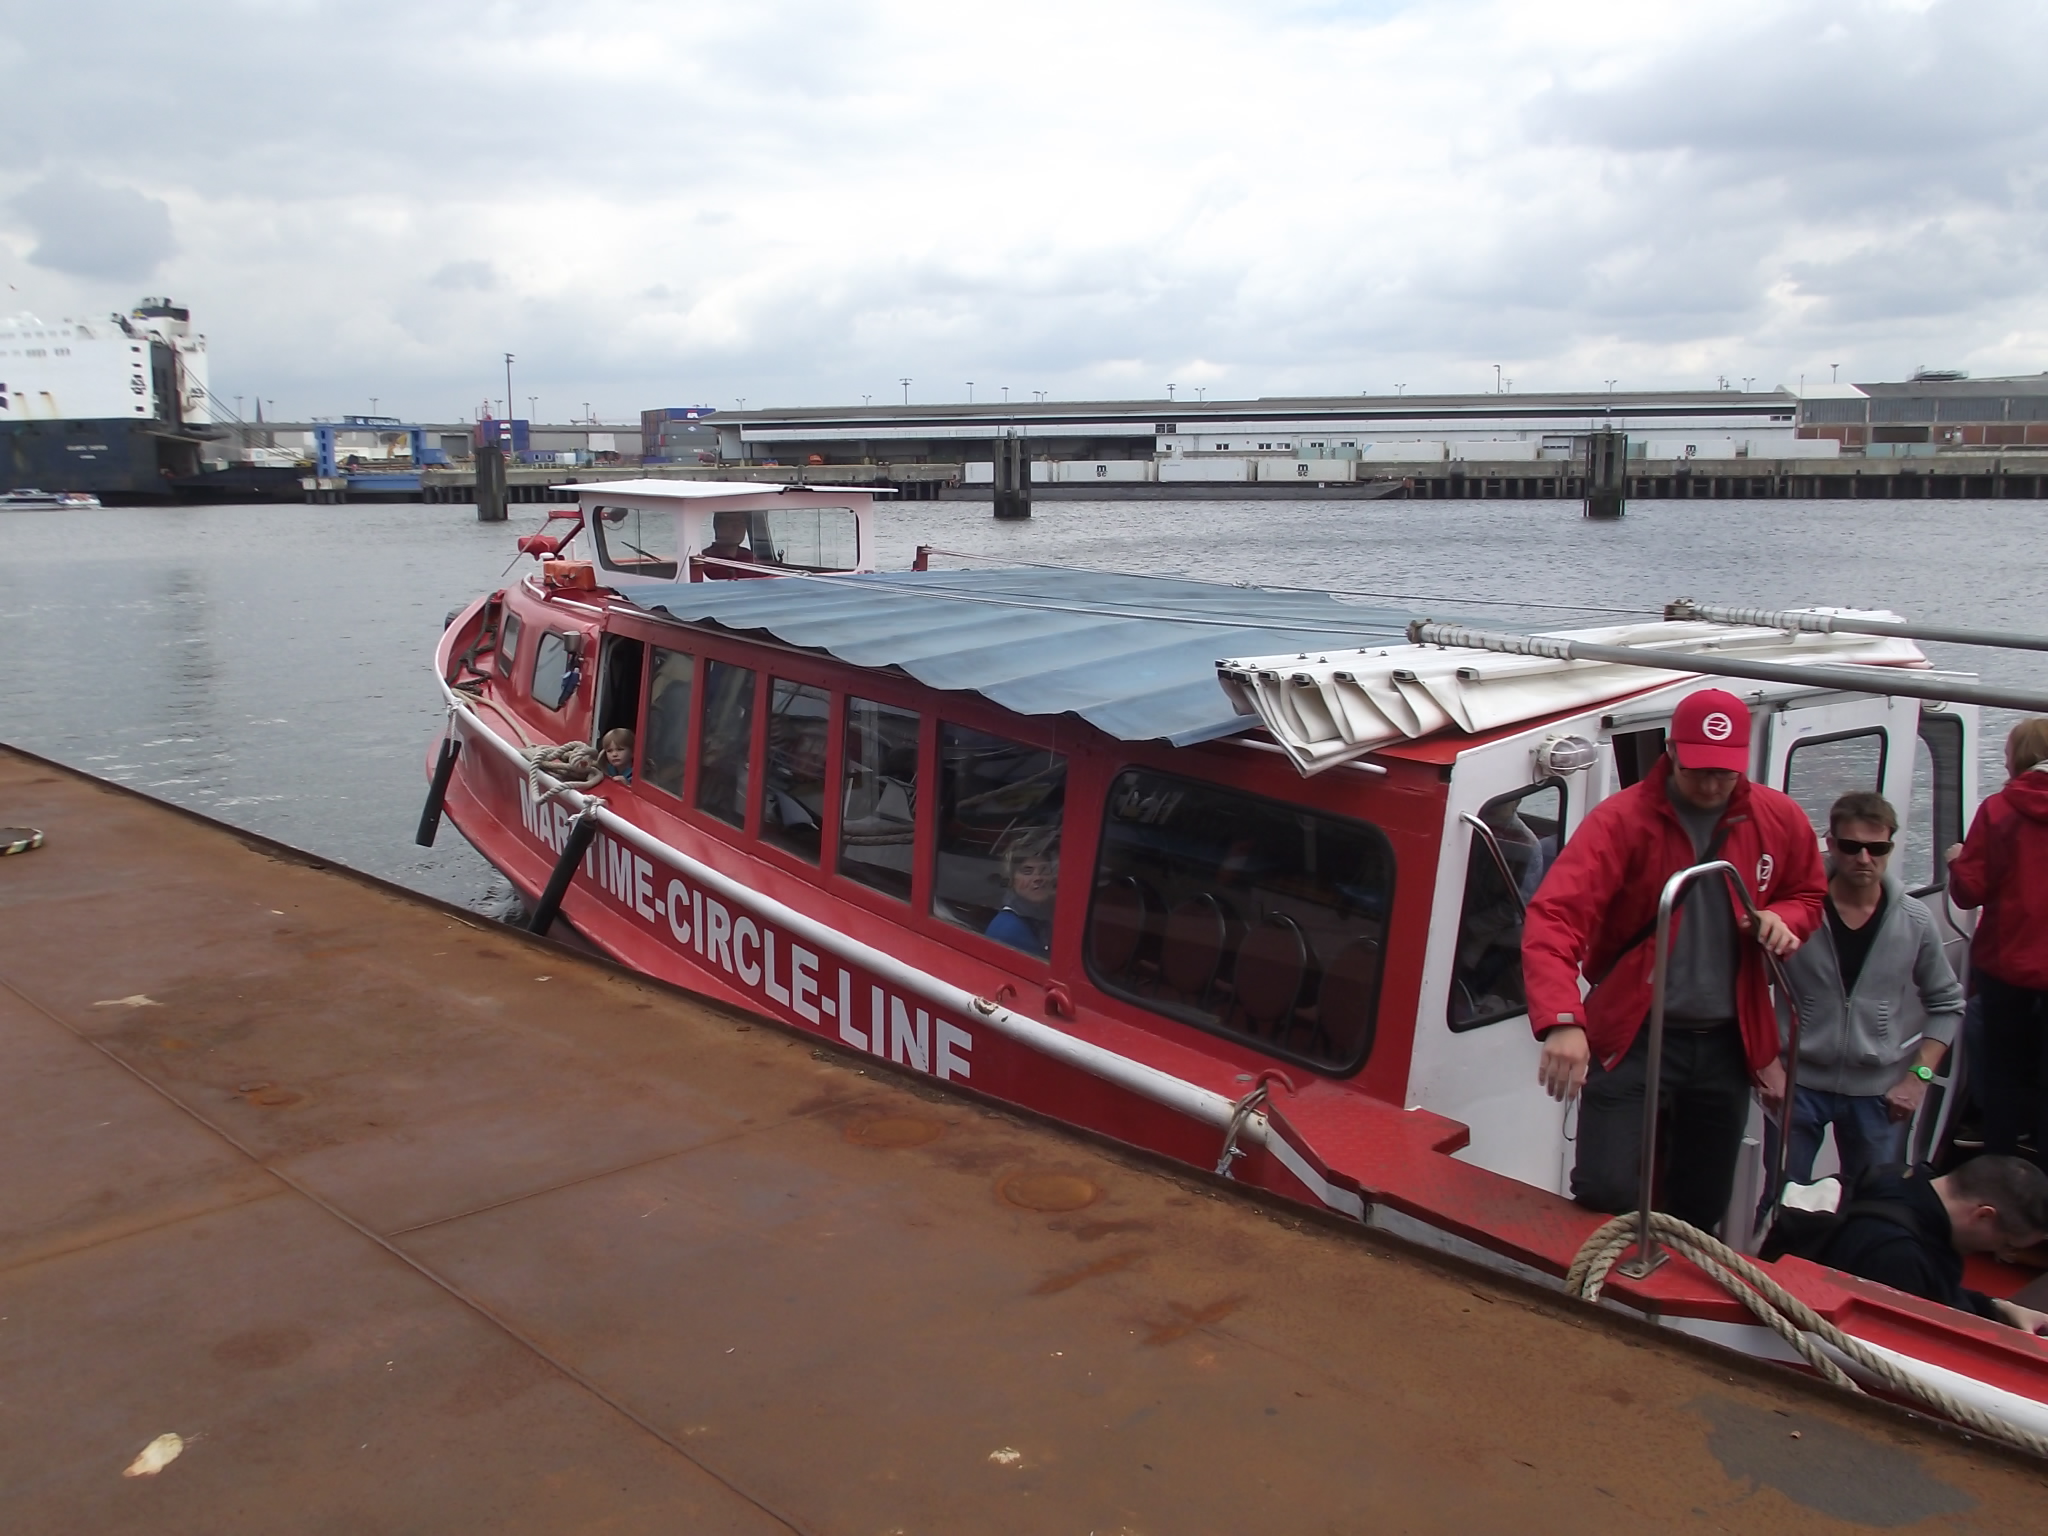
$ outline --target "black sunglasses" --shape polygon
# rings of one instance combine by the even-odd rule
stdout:
[[[1864,841],[1841,837],[1831,833],[1830,840],[1838,851],[1846,855],[1853,856],[1859,853],[1867,853],[1874,858],[1886,857],[1894,850],[1895,842],[1890,840],[1880,842]]]

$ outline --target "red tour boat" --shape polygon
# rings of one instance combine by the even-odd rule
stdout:
[[[523,893],[541,930],[558,917],[617,961],[861,1054],[1472,1260],[1556,1286],[1600,1219],[1569,1202],[1569,1116],[1540,1089],[1520,979],[1520,911],[1542,870],[1595,804],[1641,776],[1684,694],[1737,675],[1755,716],[1753,777],[1790,792],[1817,820],[1845,789],[1876,788],[1902,809],[1907,886],[1939,893],[1942,849],[1960,837],[1976,799],[1976,701],[2016,702],[1928,665],[1891,615],[1680,609],[1666,620],[1528,636],[1431,626],[1331,595],[1082,571],[956,569],[875,573],[869,492],[643,479],[573,488],[581,503],[519,542],[538,568],[455,616],[436,653],[448,710],[421,839],[443,813]],[[1879,1355],[2000,1421],[2048,1434],[2048,1348],[2025,1334],[1791,1258],[1771,1267],[1784,1289]],[[1698,1268],[1674,1262],[1607,1281],[1605,1299],[1673,1328],[1773,1359],[1799,1358]],[[1732,1210],[1747,1218],[1765,1187],[1761,1112]],[[1935,1091],[1913,1131],[1916,1153],[1940,1143],[1953,1095]],[[631,732],[622,775],[604,773],[600,744]]]

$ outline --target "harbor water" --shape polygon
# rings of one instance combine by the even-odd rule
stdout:
[[[7,513],[0,576],[0,740],[443,898],[494,911],[508,891],[450,828],[431,851],[413,845],[427,750],[441,711],[430,649],[449,611],[521,574],[512,541],[541,522],[542,508],[517,508],[511,524],[479,525],[470,507],[405,503],[335,507],[238,505]],[[2048,570],[2037,554],[2047,516],[2034,501],[1682,501],[1633,503],[1621,522],[1591,523],[1558,501],[1044,503],[1028,523],[994,523],[984,504],[936,501],[883,508],[878,566],[907,567],[919,543],[990,559],[1345,590],[1428,617],[1463,617],[1526,626],[1651,615],[1676,596],[1744,604],[1884,607],[1927,622],[2039,630],[2048,611]],[[2014,684],[2041,685],[2036,656],[1933,646],[1935,664]],[[1986,716],[1984,790],[2003,781],[1996,757],[2007,717]]]

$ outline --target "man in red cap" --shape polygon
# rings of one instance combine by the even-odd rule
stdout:
[[[1632,1208],[1637,1198],[1656,916],[1660,892],[1671,875],[1694,864],[1724,859],[1735,867],[1760,915],[1753,924],[1722,878],[1695,881],[1673,916],[1660,1092],[1660,1208],[1706,1231],[1716,1229],[1728,1206],[1754,1082],[1769,1107],[1782,1098],[1784,1078],[1763,950],[1787,956],[1823,921],[1824,874],[1815,829],[1790,797],[1748,780],[1751,721],[1747,706],[1727,691],[1703,688],[1679,702],[1667,735],[1667,752],[1641,781],[1601,802],[1564,846],[1528,908],[1522,941],[1531,1024],[1543,1044],[1538,1077],[1561,1102],[1582,1093],[1572,1193],[1581,1204],[1610,1213]]]

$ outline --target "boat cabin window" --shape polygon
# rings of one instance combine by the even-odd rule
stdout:
[[[1879,790],[1882,786],[1886,755],[1886,731],[1875,729],[1798,741],[1788,753],[1782,787],[1806,813],[1818,836],[1826,834],[1831,806],[1842,794],[1856,790]]]
[[[1066,770],[1063,755],[957,725],[942,723],[939,728],[940,802],[933,905],[935,915],[1041,958],[1049,955],[1056,893]]]
[[[816,865],[821,859],[823,809],[827,793],[826,764],[829,729],[830,697],[822,688],[772,678],[767,738],[767,761],[763,781],[761,839]]]
[[[536,647],[531,682],[531,694],[535,700],[551,710],[560,710],[576,692],[581,680],[580,664],[569,636],[549,630],[544,632]]]
[[[616,506],[599,506],[594,510],[592,525],[600,563],[609,571],[646,578],[674,578],[678,573],[674,512],[669,511]]]
[[[846,877],[904,901],[910,900],[918,773],[920,718],[916,712],[858,698],[848,698],[845,729],[843,794],[837,868]]]
[[[828,571],[854,570],[859,564],[858,518],[851,508],[794,506],[750,511],[727,509],[714,512],[711,537],[699,553],[707,557],[796,569]]]
[[[645,737],[641,744],[640,781],[679,798],[683,796],[694,667],[694,658],[687,653],[656,648],[652,652],[652,665],[647,697]]]
[[[699,809],[734,826],[745,826],[755,684],[754,671],[714,659],[706,667],[699,750],[700,760],[696,803]]]
[[[1899,872],[1908,890],[1917,897],[1938,889],[1946,882],[1945,850],[1964,837],[1963,796],[1964,725],[1955,714],[1929,712],[1923,707],[1917,735],[1909,812],[1901,842]]]
[[[1379,828],[1210,785],[1137,769],[1120,774],[1109,793],[1087,932],[1086,965],[1101,988],[1156,1012],[1248,1041],[1267,1051],[1340,1072],[1358,1068],[1370,1053],[1394,879],[1392,848]]]
[[[1446,1019],[1453,1031],[1472,1029],[1523,1014],[1527,1007],[1521,960],[1523,911],[1562,846],[1567,792],[1562,780],[1552,779],[1492,799],[1477,814],[1492,834],[1492,844],[1472,830]]]
[[[523,624],[517,615],[507,612],[503,615],[497,646],[497,667],[501,676],[510,679],[513,675],[513,665],[517,658]]]

